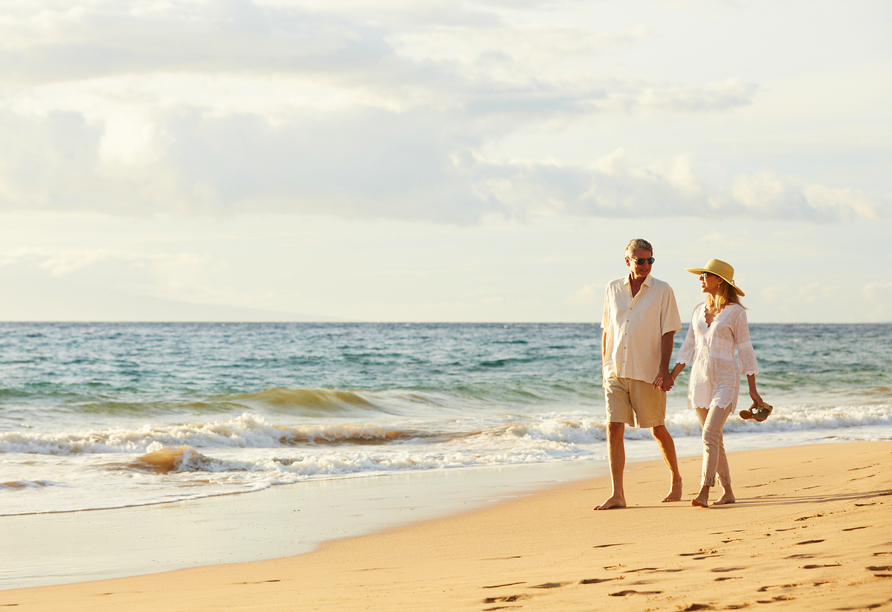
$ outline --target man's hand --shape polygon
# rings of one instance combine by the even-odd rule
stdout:
[[[670,391],[674,385],[674,379],[668,369],[665,371],[661,371],[652,383],[654,389],[659,388],[663,391],[666,392]]]
[[[659,385],[662,391],[666,392],[670,391],[674,384],[674,379],[669,369],[669,364],[673,348],[673,340],[675,332],[671,331],[662,335],[661,342],[661,357],[658,376],[654,383],[654,389]]]
[[[674,379],[668,369],[669,368],[661,368],[657,377],[653,383],[653,387],[655,388],[659,387],[663,392],[669,392],[674,385]]]

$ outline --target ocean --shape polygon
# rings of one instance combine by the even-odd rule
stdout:
[[[571,462],[602,468],[607,464],[600,368],[600,327],[595,324],[535,324],[1,323],[0,328],[0,516],[69,512],[160,504],[338,479],[364,486],[378,475]],[[752,324],[751,334],[761,371],[757,379],[762,397],[776,408],[763,424],[731,416],[724,429],[729,451],[839,441],[892,439],[892,324]],[[683,456],[701,453],[697,416],[686,407],[686,370],[669,396],[667,426]],[[660,457],[648,430],[626,429],[629,461]],[[676,334],[676,352],[685,335]]]

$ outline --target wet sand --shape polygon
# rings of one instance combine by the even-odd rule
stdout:
[[[857,442],[740,452],[729,455],[738,503],[704,509],[689,505],[698,490],[699,456],[680,459],[686,500],[678,503],[659,503],[668,488],[668,473],[660,461],[629,465],[626,477],[627,509],[596,512],[591,508],[609,496],[609,480],[604,477],[572,482],[465,513],[327,543],[315,552],[277,560],[209,566],[143,576],[0,592],[0,605],[20,610],[369,610],[565,610],[598,609],[653,610],[757,609],[769,604],[771,609],[855,610],[892,608],[892,472],[887,468],[892,454],[892,442]]]
[[[401,472],[354,478],[324,479],[271,487],[262,491],[127,508],[32,515],[0,516],[0,553],[7,562],[0,562],[0,590],[61,584],[157,573],[192,567],[283,558],[311,552],[324,543],[465,512],[560,483],[591,477],[607,470],[597,462],[585,461],[460,469]]]

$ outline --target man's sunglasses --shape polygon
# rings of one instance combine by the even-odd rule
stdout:
[[[654,257],[650,257],[648,258],[629,258],[630,261],[634,262],[638,265],[642,265],[646,263],[651,264],[655,263],[655,259]]]

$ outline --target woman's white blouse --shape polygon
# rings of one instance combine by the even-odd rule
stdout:
[[[678,355],[677,362],[691,365],[688,395],[689,406],[702,408],[727,407],[736,408],[740,384],[740,374],[753,375],[758,373],[758,366],[750,338],[745,309],[738,304],[728,304],[708,326],[705,317],[705,303],[701,303],[694,310],[690,327]],[[735,346],[740,360],[739,366],[735,355]]]

